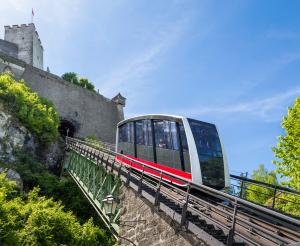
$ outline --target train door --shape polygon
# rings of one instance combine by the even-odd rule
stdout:
[[[150,161],[150,162],[154,162],[154,157],[153,144],[152,133],[151,120],[147,119],[143,120],[139,120],[135,122],[136,136],[136,154],[137,158]]]
[[[176,122],[165,120],[154,120],[155,146],[156,156],[156,160],[158,164],[162,164],[179,170],[183,170],[184,168],[182,165],[182,159],[180,151],[180,146],[177,128],[176,126]]]
[[[186,134],[184,128],[184,127],[182,123],[178,123],[177,126],[178,126],[179,138],[181,147],[182,155],[183,167],[184,165],[184,171],[185,171],[190,173],[191,171],[190,156],[189,151]]]
[[[129,122],[125,124],[124,124],[119,127],[118,140],[118,152],[128,156],[133,157],[135,156],[134,135],[134,124],[133,122]]]

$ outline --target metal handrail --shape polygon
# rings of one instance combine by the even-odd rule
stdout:
[[[244,181],[248,183],[259,184],[257,185],[268,187],[275,189],[284,191],[299,195],[300,195],[300,191],[286,187],[278,185],[275,185],[267,183],[260,181],[255,180],[244,177],[231,174],[230,173],[230,177],[235,180],[240,181]]]

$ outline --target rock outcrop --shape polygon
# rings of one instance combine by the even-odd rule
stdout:
[[[15,161],[15,154],[16,150],[22,150],[29,154],[35,155],[37,147],[37,142],[33,135],[23,126],[19,123],[17,119],[7,112],[5,112],[3,107],[4,106],[0,105],[0,162],[9,163]]]
[[[62,159],[63,155],[63,143],[59,140],[55,142],[48,145],[47,147],[40,144],[38,139],[25,127],[21,124],[17,118],[7,111],[0,101],[0,173],[6,170],[8,178],[16,180],[19,187],[23,186],[22,185],[22,181],[19,174],[12,170],[10,166],[11,163],[17,163],[17,153],[20,151],[29,155],[43,164],[49,169],[56,171]]]

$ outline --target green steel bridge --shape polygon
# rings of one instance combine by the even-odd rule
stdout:
[[[154,209],[161,211],[172,218],[182,229],[190,232],[209,245],[296,245],[295,243],[300,242],[300,219],[276,211],[276,199],[280,199],[277,195],[283,192],[292,192],[286,188],[274,187],[266,185],[269,189],[274,189],[274,196],[270,208],[249,202],[242,197],[246,183],[251,181],[241,177],[241,189],[237,192],[239,197],[215,190],[205,186],[192,183],[177,176],[168,174],[142,163],[138,163],[143,166],[142,172],[135,169],[133,164],[138,162],[120,154],[115,153],[113,147],[106,145],[97,145],[77,139],[66,137],[66,154],[64,162],[64,168],[72,178],[117,239],[122,237],[119,233],[120,216],[122,209],[120,201],[121,197],[120,190],[122,186],[133,189],[138,195],[145,198],[152,204]],[[163,180],[162,175],[168,175],[187,184],[185,188],[180,188]],[[144,171],[154,170],[160,173],[160,178],[150,177]],[[130,162],[130,166],[124,164],[116,159],[116,155]],[[257,181],[256,185],[265,185]],[[300,197],[297,192],[292,194]],[[233,179],[240,179],[234,175]]]

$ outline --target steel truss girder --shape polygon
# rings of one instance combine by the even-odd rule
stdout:
[[[109,156],[105,158],[96,158],[96,156],[87,156],[84,150],[75,150],[73,149],[68,152],[67,157],[64,164],[65,168],[80,188],[85,194],[89,200],[96,209],[106,224],[114,230],[117,235],[119,229],[117,225],[120,213],[120,208],[118,205],[114,214],[108,215],[104,208],[103,200],[106,196],[111,195],[116,198],[119,196],[119,192],[121,185],[121,181],[118,177],[107,171],[104,167],[109,158]]]

